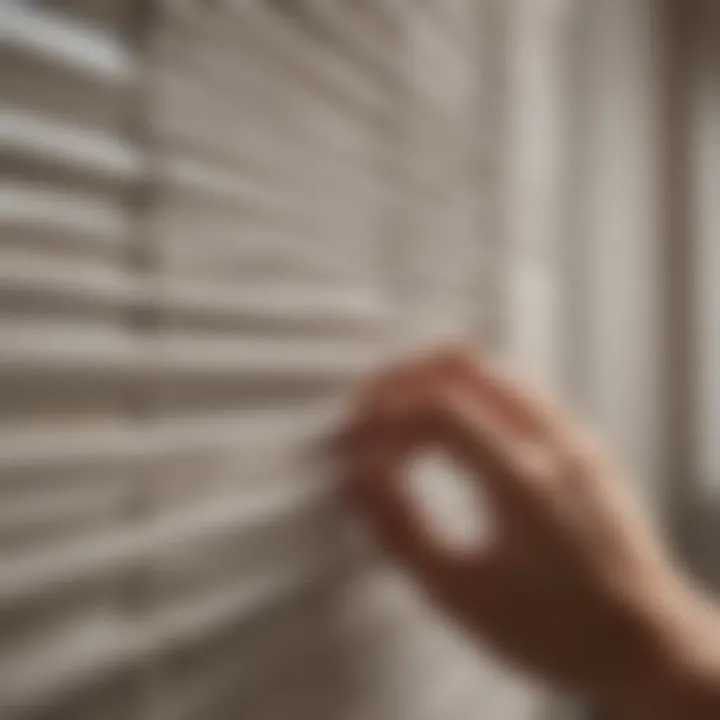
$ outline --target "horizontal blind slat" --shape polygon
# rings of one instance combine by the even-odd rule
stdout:
[[[22,3],[6,2],[0,5],[0,42],[19,53],[37,56],[47,63],[58,64],[71,70],[89,76],[102,83],[122,84],[129,83],[133,77],[133,62],[126,46],[116,40],[114,36],[100,27],[94,27],[86,22],[79,22],[55,11],[31,8]]]
[[[131,144],[120,139],[88,129],[49,119],[21,111],[7,109],[0,112],[0,153],[29,162],[49,163],[70,173],[80,173],[123,184],[139,180],[143,175],[145,168],[143,157]]]

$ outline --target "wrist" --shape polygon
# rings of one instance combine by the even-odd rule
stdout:
[[[644,614],[645,632],[639,633],[640,640],[628,663],[622,679],[611,692],[610,702],[620,720],[715,720],[720,717],[720,614],[700,597],[678,583],[673,592],[667,591],[655,596],[662,598],[664,602],[648,601]]]

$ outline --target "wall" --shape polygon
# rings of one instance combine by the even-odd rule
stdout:
[[[704,577],[717,587],[720,583],[720,565],[718,528],[720,519],[720,459],[718,439],[720,435],[720,298],[718,276],[720,265],[720,213],[717,200],[720,190],[720,58],[716,30],[720,21],[717,3],[700,2],[692,5],[688,100],[687,104],[690,194],[688,216],[691,220],[686,239],[690,256],[689,265],[692,293],[690,301],[692,316],[689,322],[692,346],[691,424],[694,429],[690,478],[686,485],[690,494],[687,523],[693,527],[692,552]]]

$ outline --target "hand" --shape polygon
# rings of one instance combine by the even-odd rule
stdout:
[[[513,382],[464,349],[446,351],[392,368],[369,383],[342,438],[348,468],[346,487],[356,507],[364,514],[384,548],[412,572],[436,603],[506,657],[544,677],[589,693],[632,718],[720,718],[719,699],[714,691],[702,695],[701,688],[720,688],[720,622],[714,610],[708,610],[672,567],[650,525],[631,498],[624,473],[598,440],[537,391]],[[480,546],[462,549],[443,544],[410,494],[404,478],[409,457],[429,449],[441,450],[460,462],[483,487],[494,514],[493,528]],[[695,716],[688,711],[694,701],[698,708]],[[694,682],[698,693],[688,692]]]

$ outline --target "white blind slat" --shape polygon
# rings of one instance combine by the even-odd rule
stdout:
[[[59,64],[76,72],[87,75],[104,84],[126,83],[131,80],[133,68],[132,58],[126,46],[121,43],[110,33],[100,28],[94,28],[89,24],[70,19],[59,12],[32,8],[23,3],[5,2],[0,7],[0,42],[18,53],[37,56],[47,63]]]

